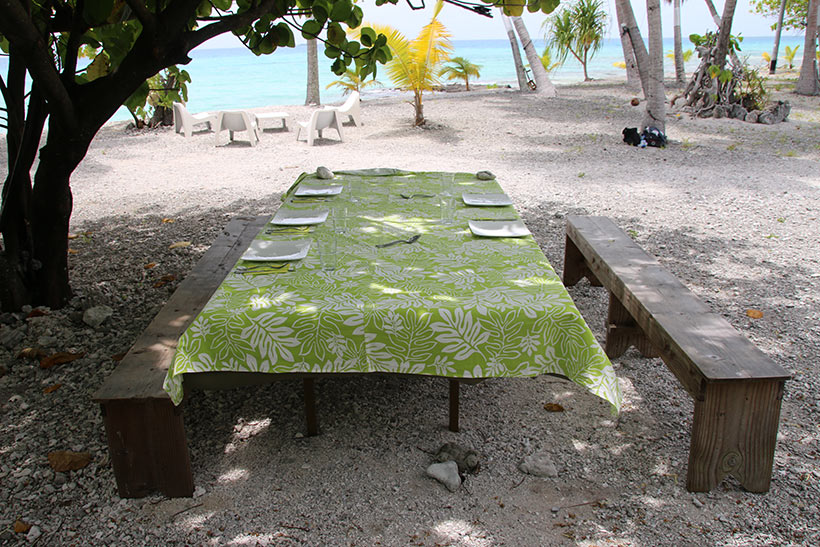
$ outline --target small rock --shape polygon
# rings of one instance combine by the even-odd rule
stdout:
[[[77,452],[62,450],[48,453],[48,459],[49,463],[54,470],[58,472],[62,472],[81,469],[87,466],[91,461],[91,454],[88,452]]]
[[[89,308],[83,314],[83,322],[87,325],[93,328],[97,328],[109,318],[113,315],[113,309],[107,306],[102,305]]]
[[[57,337],[44,335],[37,338],[37,345],[40,347],[51,347],[57,344]]]
[[[439,450],[436,456],[437,462],[455,461],[457,465],[460,474],[477,472],[480,466],[479,456],[476,451],[461,446],[455,443],[445,443]]]
[[[5,326],[0,328],[0,345],[7,349],[11,350],[18,346],[22,342],[25,337],[24,327],[22,327],[15,329]]]
[[[526,457],[519,465],[519,470],[525,473],[541,477],[557,477],[558,473],[557,469],[550,457],[546,452],[537,452]]]
[[[432,464],[426,469],[427,475],[437,480],[443,484],[452,492],[456,491],[461,486],[461,479],[458,472],[458,466],[455,461],[449,461],[445,462]]]
[[[300,432],[297,432],[294,436],[294,438],[299,439],[304,438],[304,434]]]
[[[494,174],[489,171],[483,170],[476,173],[476,178],[480,180],[493,180],[496,178]]]
[[[66,475],[65,474],[61,472],[57,472],[54,476],[54,480],[55,484],[60,485],[66,483],[67,479]]]
[[[205,488],[201,486],[197,486],[193,492],[193,496],[194,498],[198,498],[204,495],[206,492]]]
[[[695,498],[692,501],[693,505],[698,508],[702,508],[703,506],[703,504],[699,499]]]
[[[321,179],[333,179],[335,175],[331,170],[323,166],[317,167],[316,173],[317,177]]]
[[[752,110],[754,111],[749,111],[746,115],[744,119],[746,122],[753,123],[757,123],[760,112],[759,110]]]
[[[27,541],[33,542],[39,538],[42,534],[42,532],[38,526],[32,526],[29,530],[26,536]]]

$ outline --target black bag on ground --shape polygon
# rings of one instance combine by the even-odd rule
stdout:
[[[650,126],[646,128],[641,136],[648,146],[663,148],[667,145],[667,138],[664,133],[655,127]]]
[[[641,139],[640,133],[639,135],[637,128],[627,128],[629,127],[623,129],[623,140],[624,142],[633,146],[639,146]]]

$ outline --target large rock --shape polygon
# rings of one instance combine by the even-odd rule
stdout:
[[[18,346],[22,342],[25,337],[25,327],[20,327],[15,329],[8,326],[0,326],[0,345],[7,349],[12,350]]]
[[[461,474],[477,472],[480,466],[479,456],[476,451],[461,446],[455,443],[445,443],[439,450],[436,456],[437,462],[455,461],[458,467],[458,472]]]
[[[452,492],[456,491],[461,485],[461,478],[458,472],[458,466],[455,461],[444,462],[431,464],[426,470],[427,475],[435,479],[443,484]]]
[[[519,470],[528,474],[540,477],[558,477],[558,471],[549,454],[545,452],[537,452],[526,457],[519,465]]]
[[[93,328],[97,328],[113,315],[113,308],[103,305],[88,308],[83,314],[83,322],[87,325]]]

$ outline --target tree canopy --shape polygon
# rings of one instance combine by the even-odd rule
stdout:
[[[809,0],[786,0],[785,12],[783,22],[783,28],[787,30],[800,30],[805,29]],[[772,25],[773,30],[776,26],[776,21],[779,13],[781,0],[751,0],[750,4],[755,13],[774,18]]]

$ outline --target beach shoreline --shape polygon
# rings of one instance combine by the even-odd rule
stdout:
[[[249,111],[287,110],[290,130],[266,129],[255,148],[239,133],[234,144],[205,131],[186,139],[169,127],[136,132],[119,122],[103,127],[72,179],[74,209],[69,261],[76,298],[68,308],[34,318],[10,318],[0,334],[19,329],[23,338],[9,347],[0,345],[2,424],[0,475],[0,542],[23,545],[26,535],[7,532],[18,518],[39,528],[42,544],[361,545],[811,545],[819,543],[820,346],[820,100],[774,90],[773,98],[792,102],[790,121],[772,126],[668,114],[669,147],[640,149],[622,143],[621,129],[640,125],[644,104],[629,106],[634,94],[615,81],[560,86],[556,100],[501,89],[433,94],[423,100],[428,129],[413,128],[413,109],[402,96],[362,101],[363,127],[344,126],[344,143],[330,129],[315,147],[296,140],[295,122],[307,120],[312,107],[274,105]],[[684,489],[693,403],[662,363],[631,350],[613,362],[625,397],[620,417],[611,416],[607,405],[570,382],[550,377],[490,380],[462,391],[462,433],[446,430],[446,386],[431,379],[361,378],[320,380],[318,384],[321,436],[305,438],[300,382],[281,381],[255,389],[193,393],[183,409],[197,488],[194,499],[117,498],[100,412],[89,396],[117,364],[112,358],[128,348],[232,217],[273,213],[297,176],[323,165],[333,169],[388,167],[417,171],[493,171],[558,273],[563,263],[565,217],[573,213],[611,217],[715,311],[795,377],[786,384],[771,490],[764,494],[747,493],[731,478],[709,493],[691,494]],[[423,473],[443,442],[463,443],[481,453],[481,471],[452,494]],[[608,294],[584,281],[569,291],[599,341],[603,340]],[[16,356],[23,347],[86,353],[78,360],[47,370]],[[71,473],[53,473],[45,457],[50,450],[89,451],[92,464]],[[558,467],[558,478],[535,478],[517,470],[524,456],[546,452]],[[115,315],[96,330],[82,324],[82,310],[97,303],[112,307]],[[560,403],[565,412],[546,412],[545,403]],[[762,310],[762,319],[748,317],[747,309]]]

